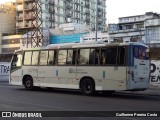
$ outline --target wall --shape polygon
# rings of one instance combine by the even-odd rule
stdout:
[[[66,43],[71,43],[80,42],[80,37],[85,34],[87,33],[80,33],[78,34],[73,34],[67,35],[63,35],[57,36],[59,35],[55,36],[50,36],[50,39],[49,44],[53,44]]]
[[[9,70],[10,62],[0,62],[0,81],[8,81],[9,79]]]
[[[160,61],[156,60],[152,60],[151,63],[151,73],[150,80],[151,86],[156,87],[160,87]]]

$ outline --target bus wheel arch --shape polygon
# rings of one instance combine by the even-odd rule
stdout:
[[[79,86],[80,84],[80,89],[83,94],[86,95],[93,95],[95,92],[95,82],[93,78],[91,77],[86,76],[86,77],[81,78],[80,82]]]
[[[33,85],[33,78],[29,75],[25,75],[23,78],[23,84],[27,90],[33,90],[34,86]]]

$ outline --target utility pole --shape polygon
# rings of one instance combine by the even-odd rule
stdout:
[[[98,0],[97,0],[96,7],[96,11],[95,18],[96,16],[95,21],[95,41],[97,41],[97,35],[98,23]]]

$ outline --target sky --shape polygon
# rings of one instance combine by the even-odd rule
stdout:
[[[107,15],[107,22],[112,23],[117,22],[117,21],[119,17],[123,17],[139,15],[145,14],[147,12],[155,12],[160,14],[160,0],[106,0],[107,10],[106,9]]]

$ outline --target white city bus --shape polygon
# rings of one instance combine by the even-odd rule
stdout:
[[[49,47],[38,49],[31,49],[19,50],[14,53],[11,64],[10,71],[10,84],[17,85],[24,85],[26,89],[31,90],[36,87],[46,87],[61,88],[74,89],[81,90],[83,94],[88,95],[92,95],[96,91],[105,91],[128,90],[146,90],[149,86],[150,67],[149,50],[146,45],[139,43],[124,43],[90,44],[74,43],[76,44],[60,45],[50,45]]]

